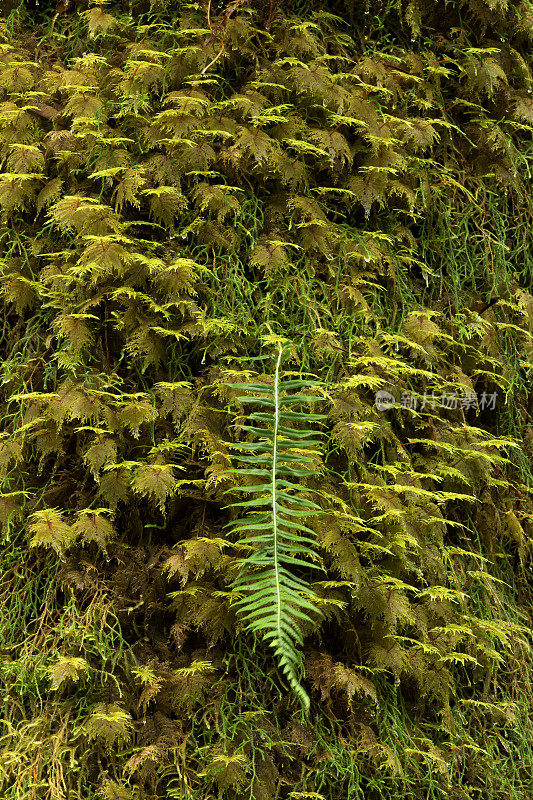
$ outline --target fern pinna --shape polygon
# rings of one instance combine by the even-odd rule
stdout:
[[[312,379],[295,378],[281,370],[281,363],[287,348],[280,344],[272,383],[233,383],[231,387],[247,393],[238,397],[239,402],[255,404],[263,409],[251,413],[246,424],[240,426],[249,439],[232,445],[239,466],[232,471],[242,485],[239,489],[252,497],[232,504],[233,508],[246,510],[246,515],[229,524],[243,546],[250,549],[232,586],[240,595],[237,606],[250,631],[261,634],[273,648],[295,694],[305,709],[309,708],[309,699],[300,682],[301,656],[296,646],[303,644],[301,623],[313,623],[320,614],[313,601],[309,585],[299,572],[309,570],[314,546],[313,532],[305,523],[305,519],[319,511],[319,506],[304,496],[304,488],[299,481],[316,473],[317,448],[321,441],[312,425],[320,422],[326,416],[297,409],[317,401],[318,395],[309,393],[317,384]]]

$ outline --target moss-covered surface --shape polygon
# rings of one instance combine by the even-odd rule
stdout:
[[[511,0],[371,0],[361,3],[165,4],[132,2],[8,10],[0,28],[0,203],[1,215],[0,518],[1,522],[0,677],[3,705],[0,739],[0,793],[3,800],[163,800],[527,800],[533,796],[531,609],[533,319],[530,174],[533,162],[533,4]],[[304,479],[306,491],[320,493],[322,512],[307,520],[315,535],[315,568],[307,575],[322,622],[304,621],[303,684],[311,699],[310,715],[303,714],[268,646],[250,633],[236,610],[235,574],[248,548],[227,526],[242,495],[232,454],[249,412],[232,385],[263,369],[268,382],[269,356],[280,339],[292,343],[290,370],[312,372],[320,386],[319,412],[328,415],[314,477]],[[392,393],[395,406],[377,410],[376,391]]]

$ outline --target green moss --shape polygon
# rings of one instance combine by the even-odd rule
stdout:
[[[362,4],[238,3],[226,6],[141,2],[80,5],[70,12],[16,9],[0,24],[0,215],[2,219],[0,277],[0,516],[1,530],[0,676],[5,710],[0,735],[0,793],[9,800],[192,798],[309,800],[384,799],[524,800],[531,796],[531,546],[533,541],[531,384],[533,315],[530,254],[533,12],[529,4],[494,0],[382,2]],[[246,630],[236,611],[235,577],[250,548],[229,532],[236,519],[226,490],[246,492],[248,476],[230,471],[249,416],[232,383],[273,380],[263,359],[278,336],[292,343],[290,369],[319,377],[317,412],[327,415],[322,448],[299,490],[321,500],[320,513],[308,518],[322,575],[295,567],[297,579],[308,581],[321,616],[300,619],[309,717],[302,714],[273,657]],[[377,410],[376,391],[392,393],[395,406]]]

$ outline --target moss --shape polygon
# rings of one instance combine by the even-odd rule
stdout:
[[[2,526],[1,680],[4,699],[0,785],[6,800],[197,798],[385,799],[522,800],[532,795],[531,710],[531,382],[533,311],[529,247],[533,110],[530,44],[533,28],[530,4],[483,0],[339,3],[330,6],[307,2],[215,5],[134,2],[12,12],[0,25],[0,214],[2,218],[0,278],[0,522]],[[320,512],[307,520],[323,575],[296,567],[297,579],[309,581],[321,618],[301,620],[303,685],[311,700],[310,715],[303,715],[271,654],[246,629],[237,613],[235,578],[250,549],[226,527],[235,518],[226,490],[247,491],[247,475],[230,472],[250,414],[230,386],[236,381],[273,381],[266,359],[277,336],[291,343],[290,368],[299,380],[311,371],[318,379],[320,398],[311,409],[327,419],[313,474],[303,476],[301,490],[322,498]]]

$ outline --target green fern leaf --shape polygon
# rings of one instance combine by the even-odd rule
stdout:
[[[324,415],[295,410],[318,399],[313,392],[316,382],[281,374],[281,363],[285,350],[280,344],[272,383],[231,383],[231,389],[247,392],[237,398],[239,402],[253,403],[263,409],[250,414],[250,424],[241,425],[241,430],[253,436],[254,441],[244,441],[232,446],[240,466],[231,472],[245,484],[240,489],[251,498],[232,504],[233,509],[246,509],[246,516],[231,523],[233,531],[247,549],[253,551],[243,560],[240,572],[232,587],[241,594],[237,607],[249,630],[260,634],[273,648],[294,692],[306,711],[309,706],[309,699],[300,682],[301,658],[296,646],[303,644],[302,623],[315,624],[317,616],[321,616],[307,582],[297,571],[309,570],[314,554],[314,533],[305,523],[307,518],[319,512],[319,507],[304,496],[301,480],[313,474],[320,439],[310,425],[324,419]]]

